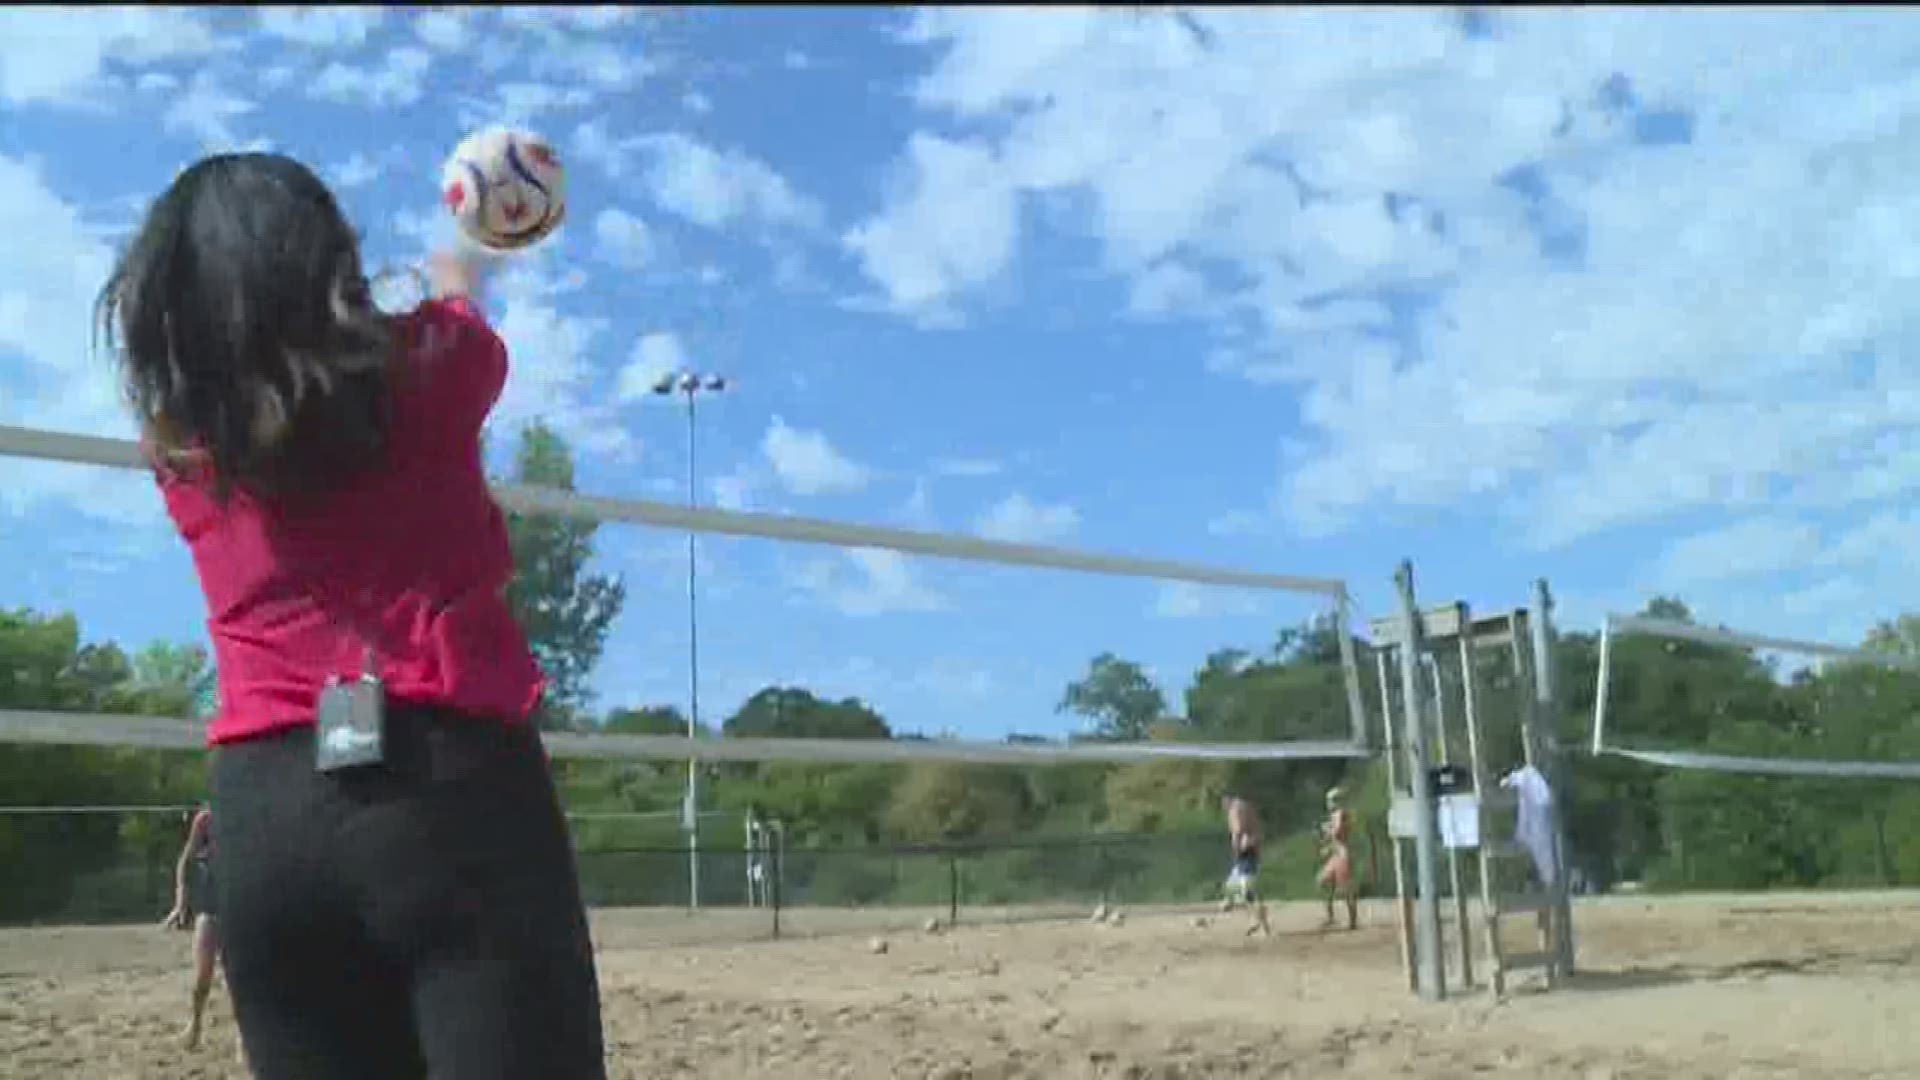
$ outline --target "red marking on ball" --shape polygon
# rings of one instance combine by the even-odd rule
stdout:
[[[466,193],[463,182],[455,181],[447,186],[443,198],[444,202],[448,209],[457,212],[466,201]]]
[[[503,203],[502,214],[510,224],[516,224],[527,214],[527,207],[525,203],[513,202]]]
[[[557,156],[550,148],[543,144],[533,143],[528,146],[528,154],[537,164],[547,168],[556,168],[558,164]]]

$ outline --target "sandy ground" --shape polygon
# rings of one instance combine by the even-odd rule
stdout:
[[[1318,934],[1314,907],[1280,909],[1273,939],[1247,940],[1240,918],[1161,910],[1128,912],[1124,926],[1008,921],[927,934],[915,913],[793,912],[798,938],[713,943],[731,930],[756,935],[764,923],[754,913],[602,912],[596,915],[611,1070],[615,1078],[1005,1080],[1202,1080],[1206,1078],[1570,1078],[1584,1080],[1920,1077],[1920,898],[1856,896],[1588,902],[1576,914],[1583,972],[1571,986],[1542,993],[1527,974],[1503,1003],[1482,992],[1424,1004],[1408,994],[1387,907],[1371,908],[1361,932]],[[242,1077],[224,997],[216,995],[207,1043],[189,1054],[175,1040],[187,991],[188,937],[139,928],[27,929],[0,934],[0,1076],[6,1080]]]

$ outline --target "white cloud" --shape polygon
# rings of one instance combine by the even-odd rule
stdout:
[[[35,166],[0,153],[0,234],[10,238],[9,258],[0,261],[0,406],[0,422],[46,430],[130,438],[135,432],[120,395],[113,363],[91,349],[92,304],[111,267],[113,254],[75,208],[58,197]],[[132,526],[156,526],[164,521],[150,481],[135,473],[0,458],[0,507],[21,514],[42,505],[60,505],[101,520]]]
[[[1234,510],[1219,514],[1208,521],[1207,530],[1211,535],[1223,537],[1235,537],[1255,535],[1262,531],[1263,526],[1271,526],[1271,519],[1249,511]]]
[[[745,511],[753,508],[753,497],[760,485],[757,476],[750,470],[743,468],[715,478],[708,483],[715,505],[722,509],[732,511]]]
[[[258,17],[265,33],[302,46],[324,49],[337,48],[342,49],[360,47],[384,20],[385,12],[377,7],[344,7],[278,7],[261,9]]]
[[[625,92],[636,89],[657,70],[656,64],[642,52],[629,46],[601,40],[574,40],[550,49],[534,50],[530,55],[535,74],[565,82],[582,82],[600,91]]]
[[[257,104],[226,91],[209,71],[203,69],[195,74],[189,86],[175,97],[162,117],[163,130],[193,137],[209,152],[240,150],[243,142],[233,122],[257,111]]]
[[[598,5],[563,7],[514,5],[498,8],[498,14],[502,23],[516,30],[554,38],[564,37],[568,32],[603,33],[630,23],[646,14],[641,8]]]
[[[654,245],[650,232],[644,220],[615,206],[601,210],[594,220],[595,252],[597,257],[621,269],[638,270],[647,265],[653,253]]]
[[[418,13],[413,20],[413,30],[419,39],[437,51],[444,53],[458,53],[464,51],[472,39],[469,21],[470,12],[462,9],[434,9]]]
[[[1810,523],[1770,516],[1747,519],[1706,532],[1679,539],[1668,544],[1660,557],[1655,576],[1664,587],[1676,590],[1740,578],[1771,576],[1808,563],[1820,549],[1820,532]]]
[[[796,191],[790,183],[765,163],[741,151],[715,149],[682,132],[647,137],[634,144],[652,155],[646,175],[653,194],[663,208],[707,228],[725,228],[741,222],[763,227],[818,227],[825,217],[820,204]]]
[[[1003,168],[990,151],[976,144],[951,142],[935,135],[915,134],[908,146],[909,165],[903,193],[885,215],[847,231],[842,244],[858,257],[866,274],[883,288],[886,304],[894,310],[935,319],[946,317],[948,297],[991,279],[1007,267],[1014,253],[1018,224],[1018,202]]]
[[[951,477],[980,478],[999,475],[1005,469],[1000,462],[986,459],[972,458],[950,458],[935,463],[934,469],[938,474]]]
[[[847,242],[894,309],[918,318],[952,309],[1007,274],[1018,251],[1021,194],[1065,196],[1140,312],[1189,318],[1244,336],[1214,367],[1299,392],[1302,431],[1285,445],[1273,508],[1293,531],[1335,531],[1376,506],[1480,504],[1534,545],[1551,546],[1685,510],[1776,501],[1809,508],[1899,498],[1920,484],[1920,376],[1895,360],[1920,345],[1910,297],[1920,274],[1920,201],[1908,182],[1920,158],[1920,82],[1910,74],[1916,30],[1893,12],[1780,9],[1732,16],[1701,9],[1498,10],[1491,35],[1466,36],[1457,12],[1197,8],[1170,19],[1004,9],[918,9],[908,34],[935,59],[914,94],[930,116],[901,150],[907,181]],[[957,140],[933,129],[946,120],[989,135]]]
[[[713,107],[711,99],[697,91],[690,91],[682,96],[682,103],[684,108],[697,115],[705,115],[711,112]]]
[[[562,89],[551,84],[537,83],[508,83],[499,88],[499,107],[505,123],[527,123],[542,113],[556,109],[584,107],[593,101],[593,94],[581,88]]]
[[[1010,542],[1051,543],[1065,539],[1077,530],[1080,520],[1078,512],[1067,504],[1039,504],[1020,492],[1016,492],[995,503],[976,523],[975,530],[986,538]]]
[[[1176,619],[1199,618],[1248,617],[1264,615],[1271,606],[1246,593],[1222,588],[1201,586],[1186,582],[1166,582],[1159,587],[1151,611],[1156,617]]]
[[[1699,615],[1745,630],[1845,644],[1858,641],[1872,621],[1912,604],[1911,555],[1920,545],[1920,513],[1901,507],[1881,510],[1854,521],[1821,529],[1805,521],[1769,514],[1690,536],[1670,545],[1653,567],[1652,577],[1662,591],[1679,592]]]
[[[869,480],[870,470],[852,461],[836,450],[821,432],[790,427],[777,415],[772,421],[762,441],[762,452],[784,489],[796,495],[846,494],[862,490]]]
[[[850,549],[839,560],[815,560],[804,564],[794,579],[799,588],[841,614],[862,617],[897,613],[934,612],[948,609],[947,600],[921,582],[904,556],[892,551],[876,549]]]
[[[331,170],[331,180],[334,185],[343,188],[353,188],[363,186],[379,178],[382,170],[379,164],[362,152],[354,151],[348,159]]]
[[[432,65],[432,55],[419,48],[399,47],[389,51],[378,68],[353,66],[337,61],[329,62],[313,80],[310,89],[314,97],[343,104],[373,108],[412,105],[424,97],[427,77]]]
[[[901,507],[900,515],[909,527],[928,530],[936,529],[937,521],[932,507],[930,487],[924,477],[916,480],[908,498]]]
[[[523,261],[513,264],[492,283],[490,303],[499,314],[494,326],[509,348],[511,375],[491,421],[496,431],[513,432],[536,418],[548,422],[582,453],[628,456],[638,452],[638,441],[624,428],[597,377],[592,357],[595,344],[608,327],[604,319],[565,312],[561,306],[566,294],[579,287],[579,278],[552,277],[538,261]]]
[[[1211,308],[1209,284],[1203,274],[1176,262],[1166,262],[1146,267],[1133,280],[1130,298],[1130,309],[1137,314],[1154,316],[1197,313]]]
[[[687,366],[685,351],[678,336],[672,332],[658,331],[648,333],[640,338],[618,376],[616,392],[622,401],[631,402],[654,396],[654,386],[664,377]]]
[[[17,106],[40,104],[73,105],[91,95],[109,61],[140,65],[213,52],[216,44],[203,12],[182,8],[138,7],[99,7],[80,13],[56,7],[21,6],[0,7],[0,101]]]
[[[1909,564],[1913,553],[1920,550],[1920,515],[1903,509],[1882,511],[1851,527],[1843,530],[1811,560],[1816,566],[1825,570],[1855,570],[1864,567],[1904,567]]]

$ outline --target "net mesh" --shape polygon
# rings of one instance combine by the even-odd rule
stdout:
[[[1851,649],[1697,625],[1683,619],[1613,616],[1604,631],[1594,701],[1593,749],[1659,767],[1777,777],[1896,780],[1920,780],[1920,670],[1909,657],[1890,650]]]
[[[520,569],[515,588],[540,601],[519,612],[561,693],[541,716],[564,805],[571,810],[581,883],[590,904],[678,919],[667,939],[825,933],[841,928],[1084,915],[1096,906],[1212,903],[1227,869],[1219,797],[1230,787],[1255,797],[1269,823],[1268,892],[1310,894],[1322,792],[1344,778],[1363,786],[1354,643],[1339,582],[1096,554],[1043,545],[583,496],[555,488],[501,485]],[[204,729],[186,704],[113,684],[0,695],[0,775],[45,779],[13,790],[21,801],[196,804],[204,793]],[[11,922],[147,921],[168,904],[183,824],[177,815],[96,813],[0,819],[0,853],[20,880],[0,918]],[[126,444],[0,428],[0,451],[48,460],[126,468],[137,460]],[[548,627],[589,582],[623,591],[626,614],[609,619],[598,650],[570,651],[572,626]],[[779,904],[749,904],[748,810],[782,826],[779,873],[760,855]],[[699,758],[696,833],[680,824],[690,756]],[[576,566],[576,577],[536,588],[531,579],[557,562]],[[683,528],[702,531],[690,554]]]

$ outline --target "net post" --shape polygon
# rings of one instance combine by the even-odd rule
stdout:
[[[781,937],[782,925],[784,862],[784,824],[777,818],[771,822],[772,832],[771,879],[769,885],[769,904],[772,914],[771,930],[773,939],[777,941]]]
[[[1395,576],[1401,611],[1401,652],[1402,710],[1410,762],[1410,778],[1414,807],[1416,899],[1415,951],[1418,993],[1425,999],[1437,1001],[1446,997],[1445,972],[1437,881],[1437,806],[1435,802],[1428,737],[1419,685],[1420,617],[1415,594],[1412,562],[1403,560]]]
[[[1556,955],[1550,972],[1562,979],[1575,973],[1575,952],[1566,853],[1565,802],[1571,795],[1568,776],[1557,733],[1558,722],[1554,676],[1552,600],[1547,580],[1541,577],[1534,582],[1531,634],[1534,657],[1535,706],[1528,714],[1534,719],[1533,737],[1537,738],[1554,798],[1550,801],[1549,818],[1553,839],[1555,880],[1551,888],[1557,932],[1554,945]]]
[[[1596,688],[1592,728],[1591,751],[1596,756],[1604,753],[1604,733],[1607,703],[1610,691],[1611,657],[1613,633],[1613,617],[1609,615],[1604,618],[1600,636]]]
[[[1444,846],[1449,884],[1454,900],[1462,985],[1467,988],[1474,986],[1473,963],[1473,936],[1470,923],[1469,898],[1465,888],[1460,855],[1457,848],[1449,844]],[[1448,744],[1448,718],[1445,702],[1445,684],[1440,657],[1432,652],[1421,657],[1432,679],[1435,744],[1434,760],[1443,767],[1452,765],[1451,750]],[[1456,604],[1455,609],[1462,629],[1461,640],[1471,640],[1471,624],[1465,617],[1465,604]]]
[[[1397,931],[1403,966],[1411,990],[1418,992],[1418,976],[1413,944],[1413,913],[1406,886],[1405,860],[1401,839],[1395,835],[1389,819],[1387,839],[1393,864]],[[1393,645],[1382,644],[1374,651],[1382,714],[1383,758],[1386,764],[1389,793],[1389,818],[1393,801],[1398,798],[1401,790],[1398,778],[1398,747],[1394,732],[1394,724],[1388,675],[1388,659]]]
[[[949,926],[957,926],[958,920],[959,894],[959,862],[957,853],[950,850],[947,859],[949,874]]]
[[[1352,623],[1351,598],[1343,587],[1335,602],[1334,613],[1334,627],[1338,635],[1338,646],[1350,712],[1353,744],[1356,748],[1365,748],[1368,744],[1367,721],[1357,657],[1351,630]]]

